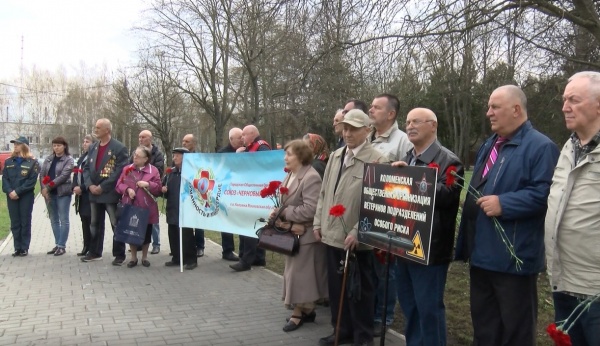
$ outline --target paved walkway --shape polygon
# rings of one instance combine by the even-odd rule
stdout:
[[[282,278],[263,268],[235,274],[221,258],[220,245],[207,240],[206,255],[199,259],[199,268],[181,273],[178,268],[168,268],[163,265],[168,259],[168,239],[163,217],[161,223],[162,253],[149,256],[151,267],[145,268],[140,265],[134,268],[111,266],[110,226],[107,225],[104,260],[85,264],[74,254],[82,248],[81,224],[78,216],[71,214],[71,230],[65,255],[57,257],[45,254],[53,247],[54,240],[43,201],[38,196],[33,211],[32,239],[29,254],[26,258],[12,257],[13,247],[12,237],[8,237],[0,247],[0,345],[294,345],[317,345],[319,338],[331,333],[329,309],[320,307],[317,311],[316,323],[308,323],[294,332],[286,333],[281,330],[290,312],[284,308],[281,299]],[[387,335],[386,345],[404,345],[403,339],[396,333]]]

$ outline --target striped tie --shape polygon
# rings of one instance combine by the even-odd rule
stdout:
[[[504,137],[498,137],[489,156],[484,169],[482,176],[483,179],[491,169],[495,163],[498,157],[498,153],[500,148],[508,139]]]

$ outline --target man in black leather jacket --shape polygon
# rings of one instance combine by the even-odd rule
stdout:
[[[394,166],[428,166],[436,163],[439,167],[437,177],[436,194],[432,230],[429,265],[427,266],[401,258],[396,261],[396,277],[398,289],[397,296],[406,319],[406,335],[407,345],[446,345],[446,322],[443,298],[448,268],[452,258],[456,222],[461,190],[459,185],[446,186],[447,168],[455,165],[457,174],[462,177],[465,169],[457,156],[437,141],[437,118],[431,110],[423,108],[415,108],[407,114],[406,131],[409,139],[414,146],[400,162],[393,163]]]

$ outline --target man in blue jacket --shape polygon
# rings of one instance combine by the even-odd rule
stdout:
[[[474,330],[474,345],[536,345],[537,299],[537,276],[544,268],[544,222],[547,206],[547,200],[554,170],[558,157],[558,148],[551,140],[533,128],[527,117],[526,98],[522,90],[511,84],[496,89],[489,98],[487,116],[494,134],[484,142],[478,151],[470,187],[480,192],[483,197],[478,198],[469,193],[464,204],[456,249],[456,258],[470,261],[470,292],[472,323]],[[499,236],[499,231],[505,232],[509,245]],[[507,250],[510,244],[514,247],[514,256]],[[516,259],[523,261],[519,266]]]

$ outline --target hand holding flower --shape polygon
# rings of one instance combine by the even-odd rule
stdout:
[[[279,208],[274,208],[271,212],[269,216],[269,221],[275,220],[274,219],[276,216],[279,210]]]
[[[488,217],[497,217],[502,215],[502,208],[500,204],[499,199],[497,195],[488,195],[478,198],[476,202]]]
[[[515,261],[515,267],[519,272],[523,263],[523,262],[517,255],[513,244],[506,234],[506,232],[496,217],[502,215],[502,209],[497,195],[491,195],[485,196],[471,185],[466,185],[463,177],[459,176],[455,166],[449,166],[446,171],[446,186],[450,187],[455,184],[467,190],[467,194],[471,195],[476,199],[476,203],[480,206],[486,215],[491,218],[494,224],[494,227],[499,237],[506,247],[511,256]]]
[[[149,182],[141,180],[136,182],[136,185],[141,188],[148,188],[149,186]]]

